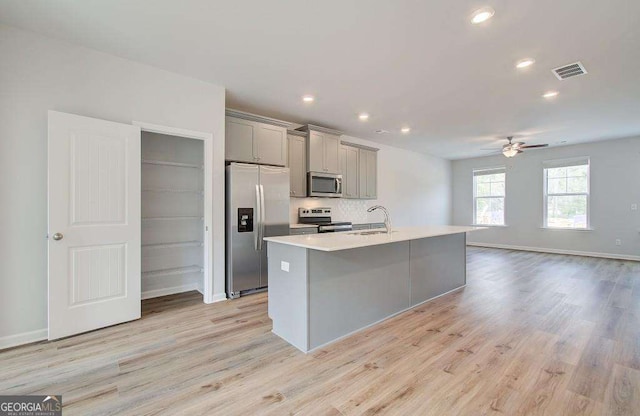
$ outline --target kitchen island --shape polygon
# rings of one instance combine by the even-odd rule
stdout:
[[[395,228],[390,234],[380,230],[272,237],[267,237],[269,285],[268,302],[269,315],[273,321],[273,332],[304,352],[309,352],[434,298],[466,285],[466,233],[483,229],[482,227],[436,226]]]

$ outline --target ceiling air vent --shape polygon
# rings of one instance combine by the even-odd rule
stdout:
[[[552,70],[554,74],[559,80],[563,80],[572,77],[586,74],[587,72],[581,62],[576,62],[571,64],[570,64],[559,67]]]
[[[385,134],[389,133],[389,131],[382,129],[380,129],[375,131],[376,134]]]

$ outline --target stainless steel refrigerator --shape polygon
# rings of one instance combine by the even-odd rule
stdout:
[[[226,289],[228,298],[236,298],[244,293],[268,287],[267,246],[262,237],[284,235],[289,235],[289,214],[290,182],[289,169],[285,168],[237,163],[232,163],[226,167],[226,251],[227,255],[226,268]]]

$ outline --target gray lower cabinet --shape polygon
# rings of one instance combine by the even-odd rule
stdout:
[[[342,145],[340,147],[340,172],[343,178],[343,198],[359,198],[359,193],[358,189],[359,185],[358,174],[359,176],[358,167],[359,149],[352,146]]]
[[[294,132],[290,131],[287,136],[288,146],[288,156],[287,165],[290,170],[290,197],[306,197],[307,191],[307,187],[306,150],[306,135],[307,134],[295,131]]]
[[[359,148],[359,199],[373,199],[377,198],[377,151]]]
[[[287,127],[291,124],[281,121],[227,109],[225,141],[225,159],[229,161],[285,166],[287,161]]]

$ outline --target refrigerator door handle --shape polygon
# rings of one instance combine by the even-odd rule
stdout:
[[[260,191],[260,185],[255,185],[256,191],[256,217],[254,233],[254,242],[255,250],[258,251],[262,248],[260,246],[261,236],[261,225],[262,217]]]
[[[260,213],[260,231],[259,246],[259,250],[263,250],[263,239],[265,231],[265,218],[266,220],[265,210],[264,189],[263,185],[259,185],[260,191],[260,202],[261,206]]]

